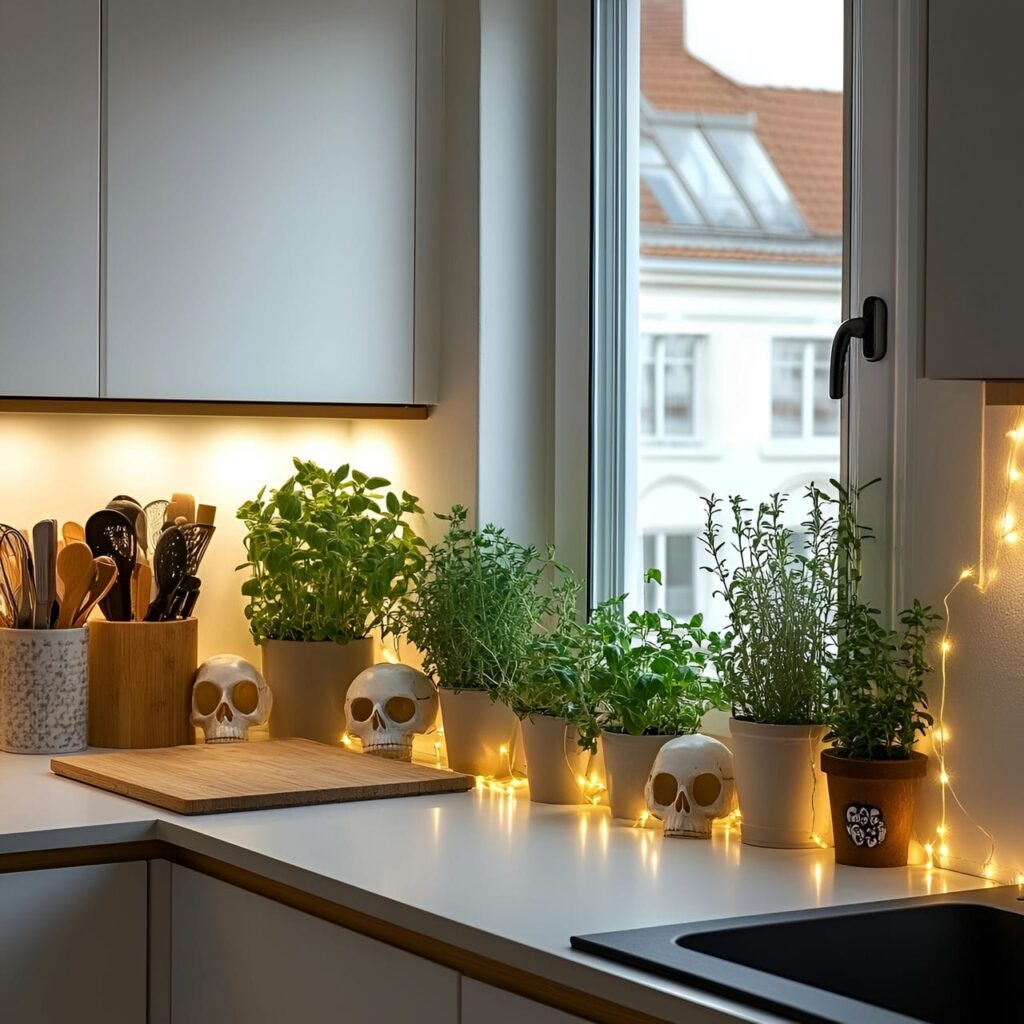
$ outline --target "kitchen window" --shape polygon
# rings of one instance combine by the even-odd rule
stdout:
[[[686,335],[647,335],[640,338],[640,405],[641,435],[645,441],[669,442],[693,439],[698,431],[698,379],[700,338]]]
[[[773,339],[772,346],[771,386],[771,434],[774,439],[796,438],[837,437],[839,433],[839,405],[828,397],[828,385],[830,344],[828,340],[804,339]]]

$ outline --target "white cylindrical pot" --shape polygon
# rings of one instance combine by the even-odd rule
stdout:
[[[491,699],[488,692],[481,690],[462,690],[458,692],[441,687],[439,693],[448,765],[451,770],[471,775],[503,777],[509,775],[509,754],[500,752],[502,747],[510,751],[517,723],[516,716],[507,706]]]
[[[521,720],[521,731],[526,763],[530,797],[532,801],[555,804],[578,804],[584,800],[579,780],[586,770],[590,752],[579,747],[579,730],[561,718],[547,715],[535,715]]]
[[[612,816],[618,819],[636,821],[646,811],[645,786],[655,759],[662,746],[674,737],[665,735],[653,736],[637,736],[602,731],[601,738],[605,767],[605,779]]]
[[[326,641],[314,642],[266,640],[261,643],[263,674],[273,695],[273,708],[269,722],[270,737],[302,737],[329,744],[339,744],[346,731],[345,702],[349,686],[355,677],[374,663],[374,640],[366,638],[343,644]]]
[[[0,629],[0,749],[9,753],[36,754],[68,753],[85,749],[87,745],[88,700],[88,626],[75,629],[29,630]]]
[[[829,727],[821,725],[772,725],[734,719],[730,721],[741,822],[742,842],[748,845],[777,848],[808,848],[817,845],[813,835],[825,839],[831,834],[827,784],[820,770],[820,755]]]

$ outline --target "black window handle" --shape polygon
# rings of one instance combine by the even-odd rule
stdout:
[[[858,338],[863,339],[863,355],[869,362],[881,361],[887,352],[887,308],[883,299],[877,296],[869,296],[863,303],[862,316],[849,319],[842,323],[835,334],[831,349],[829,395],[833,399],[842,399],[844,392],[844,375],[851,339]]]

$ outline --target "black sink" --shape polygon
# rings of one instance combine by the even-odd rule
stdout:
[[[1024,904],[1020,887],[1010,886],[966,893],[573,937],[573,947],[670,977],[800,1021],[887,1024],[915,1022],[954,1024],[1023,1019],[1020,971],[1024,962]]]

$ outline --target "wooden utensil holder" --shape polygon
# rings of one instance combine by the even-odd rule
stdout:
[[[192,688],[198,662],[198,619],[191,618],[164,622],[127,622],[91,621],[89,631],[89,665],[90,671],[88,736],[90,746],[132,749],[183,745],[194,742],[194,731],[190,722]]]

